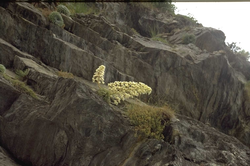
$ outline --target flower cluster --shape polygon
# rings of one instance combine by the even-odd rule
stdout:
[[[99,85],[100,83],[104,84],[104,79],[105,67],[106,66],[103,65],[99,66],[96,70],[96,71],[93,76],[92,79],[93,82],[97,82]]]
[[[124,99],[130,98],[137,97],[142,94],[150,94],[152,91],[152,89],[148,86],[145,84],[141,82],[132,82],[120,81],[116,81],[112,83],[110,83],[109,82],[108,87],[112,94],[111,98],[112,98],[114,104],[117,105],[122,101],[120,100],[126,100]]]
[[[100,88],[100,85],[99,88],[99,95],[106,99],[109,103],[111,98],[113,104],[117,105],[122,101],[129,98],[137,97],[142,94],[151,94],[152,90],[150,87],[145,84],[141,82],[135,82],[129,81],[131,82],[121,81],[116,81],[108,84],[108,91],[104,91],[106,90]],[[105,66],[103,65],[102,65],[98,67],[92,78],[92,81],[98,83],[98,85],[102,83],[103,85],[104,83]]]

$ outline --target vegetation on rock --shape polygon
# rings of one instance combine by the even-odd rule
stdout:
[[[112,83],[108,83],[108,90],[105,90],[100,88],[100,84],[104,84],[105,65],[102,65],[98,67],[92,78],[92,82],[96,82],[98,83],[99,89],[98,94],[103,97],[104,97],[104,100],[110,102],[111,100],[113,104],[117,105],[122,101],[129,98],[137,97],[142,94],[150,94],[152,91],[152,89],[148,86],[145,84],[141,82],[136,82],[116,81]]]
[[[174,14],[176,9],[175,5],[173,3],[172,5],[172,0],[163,0],[165,1],[158,2],[154,2],[152,3],[153,5],[154,6],[162,12],[166,12],[166,11],[171,13]]]
[[[183,37],[182,42],[184,44],[194,43],[195,41],[195,36],[191,34],[187,34]]]
[[[190,16],[183,15],[179,14],[178,14],[176,15],[175,16],[176,20],[180,22],[182,25],[187,26],[194,26],[198,24],[198,22],[194,17]]]
[[[4,65],[0,64],[0,73],[3,73],[1,74],[5,73],[6,69]]]
[[[107,89],[103,88],[99,88],[97,91],[97,94],[103,98],[103,100],[109,104],[111,103],[111,98],[110,100],[111,96],[111,91]]]
[[[176,8],[174,4],[172,4],[172,0],[161,0],[163,1],[158,2],[160,1],[143,2],[139,3],[140,4],[136,3],[131,3],[134,5],[139,5],[152,10],[155,10],[163,12],[167,12],[173,14],[175,13]]]
[[[68,16],[70,15],[70,13],[69,9],[65,6],[60,4],[60,5],[57,6],[57,12],[62,13]]]
[[[98,14],[99,12],[99,10],[95,7],[93,3],[81,2],[83,3],[63,3],[68,9],[69,10],[71,14],[81,13],[88,14],[95,13],[93,14]]]
[[[153,40],[158,41],[159,41],[165,44],[169,44],[169,42],[165,39],[161,37],[157,36],[156,36],[152,38]]]
[[[163,139],[163,137],[164,137],[162,133],[168,121],[173,117],[174,117],[174,112],[168,107],[156,107],[145,105],[146,106],[134,105],[128,105],[127,117],[128,116],[129,117],[131,124],[135,126],[136,134],[136,136],[139,136],[144,138],[148,138]]]
[[[64,22],[62,17],[60,13],[56,11],[52,11],[54,12],[51,12],[49,16],[49,20],[53,23],[61,27],[65,26],[64,25]]]
[[[29,69],[25,69],[27,70],[22,71],[24,70],[16,70],[15,74],[16,73],[17,74],[17,78],[22,81],[25,81],[27,78],[28,72],[29,74]]]
[[[145,84],[141,82],[134,82],[128,81],[130,82],[124,81],[116,81],[112,83],[109,83],[108,86],[109,89],[112,93],[111,98],[114,104],[117,105],[122,101],[129,98],[137,97],[142,94],[147,94],[149,95],[152,91],[152,89],[148,86]]]
[[[30,88],[23,82],[12,78],[5,74],[3,75],[5,79],[9,81],[14,87],[20,91],[20,92],[25,93],[33,97],[34,98],[38,98],[35,92]]]
[[[59,77],[68,78],[74,78],[74,75],[73,74],[68,72],[58,71],[57,74]]]
[[[227,41],[227,45],[235,55],[238,55],[242,57],[246,60],[248,60],[250,56],[250,53],[247,51],[246,51],[238,46],[237,47],[236,42],[228,43]]]
[[[104,77],[105,71],[105,67],[106,66],[103,65],[99,66],[96,70],[96,71],[93,76],[92,79],[93,82],[97,82],[99,86],[99,84],[104,84]]]

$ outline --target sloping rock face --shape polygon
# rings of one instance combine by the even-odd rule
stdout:
[[[0,145],[8,151],[15,159],[17,163],[30,166],[60,165],[64,166],[101,165],[109,166],[120,165],[191,165],[249,165],[249,147],[250,143],[249,116],[250,105],[244,91],[244,84],[250,77],[250,73],[245,70],[250,68],[249,62],[243,61],[231,53],[224,43],[225,35],[221,31],[203,27],[193,27],[189,30],[181,28],[183,23],[171,16],[153,12],[134,5],[118,4],[120,3],[104,5],[103,15],[96,16],[92,15],[77,14],[71,17],[63,16],[66,27],[62,28],[50,23],[38,10],[28,3],[11,3],[4,8],[0,7],[0,63],[5,65],[10,70],[30,68],[27,83],[39,96],[38,100],[20,92],[0,75]],[[153,88],[152,98],[144,99],[153,102],[170,102],[178,112],[180,121],[165,127],[164,133],[165,139],[161,141],[152,139],[146,140],[139,140],[134,137],[134,132],[122,110],[108,105],[87,86],[86,81],[91,81],[95,69],[102,64],[106,66],[105,83],[121,80],[143,82]],[[171,44],[167,45],[161,42],[155,41],[144,36],[150,36],[149,26],[156,27]],[[59,70],[71,72],[80,79],[67,79],[59,78],[56,73]],[[196,43],[185,45],[180,43],[186,34],[193,34],[196,39]],[[139,31],[140,35],[132,35],[131,27]],[[233,135],[241,141],[234,138],[225,134]],[[116,16],[112,22],[112,16]]]
[[[15,163],[15,162],[7,152],[1,147],[0,148],[0,162],[1,166],[21,166]]]
[[[26,95],[22,95],[12,104],[11,108],[2,115],[1,122],[1,142],[7,149],[11,149],[12,154],[25,165],[89,165],[96,154],[102,153],[110,148],[117,149],[116,154],[120,160],[122,159],[121,148],[117,146],[129,128],[125,128],[125,123],[118,111],[117,113],[105,103],[99,99],[96,95],[83,85],[72,80],[58,79],[51,91],[49,98],[50,103],[43,101],[36,100]],[[112,157],[115,163],[114,155]],[[120,154],[117,153],[120,149]]]
[[[250,162],[250,149],[235,138],[228,136],[217,131],[211,127],[187,117],[177,116],[180,120],[165,128],[164,134],[166,134],[165,141],[151,139],[145,140],[140,140],[134,136],[134,133],[127,120],[123,116],[123,112],[116,108],[111,107],[85,85],[72,79],[59,78],[51,89],[51,93],[47,97],[48,102],[45,100],[38,100],[24,94],[20,95],[16,101],[12,103],[11,108],[4,112],[0,118],[0,133],[1,131],[0,141],[4,148],[9,150],[19,164],[27,166],[66,165],[91,165],[89,166],[100,165],[110,166],[117,165],[131,166],[144,165],[176,165],[197,166],[201,164],[206,165],[219,165],[226,164],[247,166]],[[1,164],[5,162],[0,161]]]

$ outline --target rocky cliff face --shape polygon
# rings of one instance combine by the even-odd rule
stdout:
[[[70,17],[63,15],[65,27],[61,28],[49,22],[47,18],[36,8],[32,5],[27,3],[11,3],[0,8],[0,63],[5,65],[9,76],[14,76],[12,71],[30,68],[26,83],[38,94],[38,100],[19,91],[4,78],[0,75],[0,137],[1,153],[0,164],[5,165],[46,166],[50,165],[61,166],[103,165],[108,166],[121,165],[125,166],[162,165],[181,165],[186,166],[211,165],[250,165],[249,137],[249,102],[246,97],[244,88],[246,81],[250,79],[249,63],[234,55],[224,43],[225,36],[222,31],[194,24],[187,27],[187,23],[180,18],[131,4],[110,3],[102,6],[102,15],[91,15],[77,14]],[[122,81],[141,81],[152,87],[153,91],[152,97],[148,100],[155,102],[169,102],[176,108],[178,121],[173,122],[164,129],[164,140],[147,139],[142,141],[134,136],[134,131],[123,111],[117,107],[108,105],[95,93],[96,87],[90,82],[96,68],[101,64],[106,65],[105,82]],[[148,38],[151,32],[150,27],[155,28],[169,44]],[[73,79],[57,77],[57,70],[70,72],[77,76]],[[194,44],[183,44],[183,38],[187,33],[195,36],[196,40]],[[140,34],[135,34],[131,28],[135,29]]]

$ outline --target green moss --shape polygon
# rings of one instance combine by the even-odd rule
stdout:
[[[6,69],[4,65],[0,64],[0,73],[4,74],[6,71]]]
[[[32,96],[32,97],[37,99],[38,98],[35,92],[30,88],[23,82],[12,78],[5,74],[3,75],[5,79],[9,81],[12,85],[22,93],[25,93],[31,96]]]
[[[65,26],[64,25],[64,22],[60,13],[56,11],[52,12],[51,12],[49,16],[49,20],[53,23],[61,27]]]
[[[57,11],[60,13],[62,13],[68,16],[70,15],[70,11],[69,10],[66,6],[62,5],[58,5],[57,7]]]

